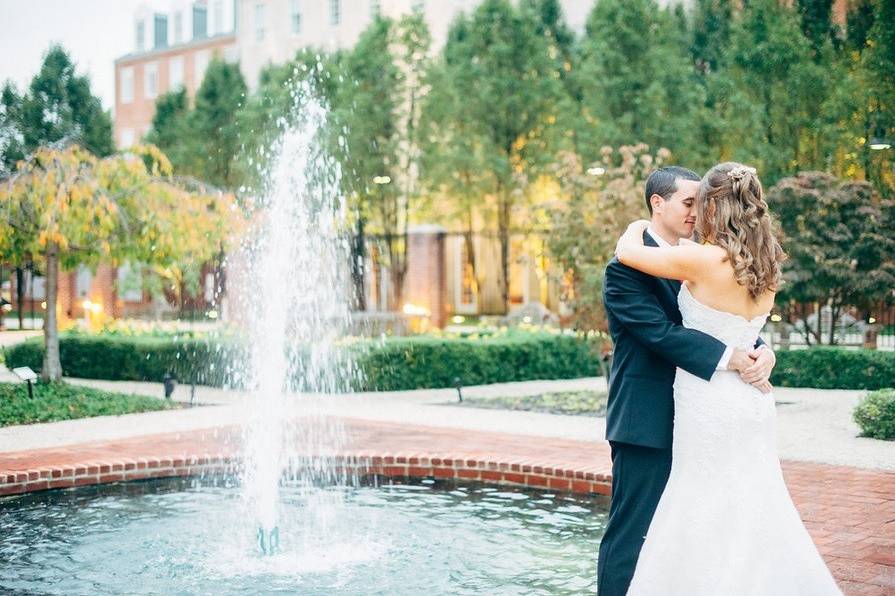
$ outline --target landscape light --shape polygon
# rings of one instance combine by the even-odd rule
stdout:
[[[594,176],[600,176],[604,175],[606,171],[604,167],[595,166],[587,169],[587,174]]]

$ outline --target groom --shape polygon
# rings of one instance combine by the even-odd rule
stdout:
[[[629,587],[646,533],[669,476],[672,458],[673,388],[676,366],[708,381],[716,370],[738,370],[744,380],[758,386],[767,381],[775,362],[773,351],[765,347],[760,338],[753,351],[729,348],[708,334],[683,327],[677,303],[680,282],[651,276],[628,267],[613,258],[606,268],[603,297],[614,347],[606,422],[606,438],[610,442],[613,478],[609,519],[600,547],[598,562],[598,593],[602,596],[623,596]],[[671,166],[654,171],[646,181],[645,197],[652,221],[643,238],[646,245],[655,247],[673,245],[692,236],[696,217],[695,200],[701,177],[688,169]]]

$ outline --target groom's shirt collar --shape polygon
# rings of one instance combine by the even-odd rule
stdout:
[[[657,233],[655,231],[651,225],[647,227],[647,232],[657,244],[660,247],[670,247],[671,245]]]

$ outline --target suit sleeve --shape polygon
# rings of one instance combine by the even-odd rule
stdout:
[[[705,380],[711,378],[726,347],[723,343],[705,333],[675,324],[666,314],[652,290],[649,277],[613,260],[607,268],[604,283],[604,303],[606,308],[629,333],[646,347],[675,365]]]

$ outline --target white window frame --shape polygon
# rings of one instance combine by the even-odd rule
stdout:
[[[330,26],[339,26],[341,23],[341,0],[330,0],[329,5],[330,11]]]
[[[174,46],[183,42],[183,15],[182,11],[175,11],[172,20],[172,37]]]
[[[204,76],[211,58],[209,49],[205,49],[196,52],[194,56],[194,76],[195,74],[194,82],[196,91],[201,86]]]
[[[302,18],[301,7],[301,0],[290,0],[290,30],[292,34],[299,34],[301,31]]]
[[[184,86],[184,60],[183,56],[174,56],[169,60],[168,69],[169,77],[168,84],[168,91],[174,91]]]
[[[130,128],[121,128],[119,135],[119,148],[124,149],[131,147],[135,141],[135,133],[134,129]]]
[[[123,104],[131,104],[134,100],[134,69],[131,65],[126,67],[122,67],[119,71],[120,102]]]
[[[265,34],[265,5],[259,2],[255,4],[254,18],[255,20],[254,38],[256,43],[263,41]]]
[[[213,25],[213,34],[221,34],[224,30],[223,24],[224,18],[224,9],[223,0],[214,0],[212,8],[214,22]]]
[[[154,61],[144,64],[144,97],[147,99],[155,99],[158,95],[159,88],[158,81],[158,62]]]

